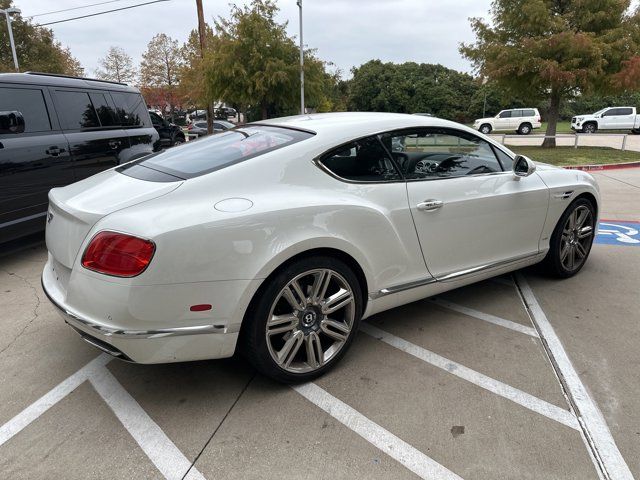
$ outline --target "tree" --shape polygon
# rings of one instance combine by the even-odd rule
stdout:
[[[206,87],[205,82],[205,62],[200,51],[200,42],[198,30],[195,29],[191,31],[187,40],[181,48],[181,55],[184,60],[180,73],[180,81],[179,92],[180,96],[184,102],[194,107],[202,107],[218,100]],[[205,55],[215,48],[216,38],[211,27],[206,25],[206,42]]]
[[[78,60],[73,57],[68,48],[64,48],[54,37],[50,29],[33,25],[29,20],[19,16],[12,16],[12,28],[20,70],[25,71],[35,71],[80,76],[84,75],[83,69]],[[7,26],[4,15],[0,15],[0,72],[14,72],[13,59],[8,34]],[[5,9],[11,7],[13,2],[9,0],[0,0],[0,9]]]
[[[607,91],[615,87],[616,74],[622,70],[625,61],[630,61],[639,53],[631,31],[631,18],[627,15],[631,0],[494,0],[491,7],[492,22],[488,23],[478,17],[470,20],[476,36],[476,43],[462,44],[459,51],[470,60],[478,73],[518,96],[531,101],[545,99],[549,100],[547,135],[555,135],[562,99],[582,92]],[[547,138],[542,144],[546,147],[555,147],[555,139]]]
[[[275,19],[278,8],[273,0],[252,0],[251,4],[244,7],[232,6],[230,18],[217,18],[215,25],[215,33],[217,40],[205,57],[205,79],[209,95],[233,104],[242,109],[250,108],[248,113],[265,118],[271,115],[282,115],[296,112],[299,104],[299,51],[293,39],[286,35],[286,23],[278,24]],[[305,102],[312,107],[324,104],[327,100],[326,92],[328,80],[323,62],[316,58],[314,50],[305,50]]]
[[[95,71],[97,78],[112,81],[128,83],[135,83],[137,74],[136,70],[133,64],[132,58],[121,47],[111,46],[104,58],[99,59],[100,68]]]
[[[147,46],[147,50],[143,54],[140,70],[141,84],[142,87],[161,94],[165,103],[169,105],[172,121],[174,118],[174,113],[175,107],[178,101],[176,89],[179,82],[179,74],[183,63],[178,42],[165,34],[161,33],[154,36]]]
[[[380,111],[406,113],[424,112],[464,122],[469,120],[469,100],[478,89],[478,83],[469,75],[449,69],[441,65],[423,64],[408,62],[402,64],[384,63],[379,60],[372,60],[352,70],[353,75],[349,87],[349,108],[364,111]]]

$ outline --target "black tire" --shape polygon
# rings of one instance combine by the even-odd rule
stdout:
[[[598,129],[596,124],[592,122],[588,122],[590,123],[583,124],[582,131],[583,132],[588,134],[592,134],[597,132]]]
[[[527,135],[531,133],[532,129],[532,125],[528,123],[524,123],[519,126],[517,133],[523,135]]]
[[[632,135],[633,134],[637,135],[640,134],[640,129],[632,129],[631,133],[632,131]]]
[[[491,125],[489,124],[483,124],[479,127],[479,131],[484,134],[486,135],[491,133],[492,129]]]
[[[185,138],[181,136],[177,136],[172,143],[171,147],[172,146],[177,146],[182,144],[185,143]]]
[[[258,371],[271,379],[284,383],[296,383],[308,381],[322,375],[333,367],[344,355],[353,341],[357,332],[363,308],[363,295],[357,278],[351,268],[337,258],[323,256],[314,256],[296,261],[283,268],[265,281],[264,287],[260,289],[251,304],[244,318],[241,336],[241,352]],[[337,273],[341,281],[346,281],[353,293],[353,318],[347,338],[325,364],[310,371],[298,373],[287,370],[277,363],[270,352],[267,335],[267,322],[279,301],[283,291],[294,278],[317,269],[328,270]],[[305,332],[303,341],[297,352],[296,356],[303,355],[308,359],[308,353],[301,351],[305,348],[308,335]],[[301,330],[304,312],[300,312],[297,328]],[[332,342],[330,337],[326,343]],[[321,334],[318,328],[316,333]]]
[[[560,218],[553,232],[550,242],[550,248],[545,258],[542,263],[546,271],[553,276],[560,278],[568,278],[578,273],[587,261],[593,242],[596,232],[597,226],[595,223],[596,214],[595,207],[592,202],[585,198],[579,198],[570,204]],[[590,213],[591,226],[592,230],[587,242],[581,245],[585,254],[573,268],[568,268],[563,261],[563,232],[572,213],[576,211],[580,211],[585,207]]]

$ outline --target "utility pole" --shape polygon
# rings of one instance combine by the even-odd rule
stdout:
[[[9,37],[12,54],[15,68],[16,72],[19,72],[19,66],[15,46],[15,44],[12,31],[11,16],[12,13],[20,14],[21,10],[15,7],[11,7],[4,10],[0,10],[0,14],[1,13],[5,14],[6,18]]]
[[[300,112],[301,114],[305,114],[304,84],[304,64],[303,41],[303,29],[302,6],[302,0],[297,0],[297,4],[299,8],[299,16],[300,38],[300,105],[301,103]]]
[[[204,60],[204,55],[206,47],[206,25],[204,19],[202,0],[196,0],[197,11],[198,21],[198,27],[201,59]],[[209,134],[213,133],[213,118],[214,114],[211,102],[207,101],[207,129]]]

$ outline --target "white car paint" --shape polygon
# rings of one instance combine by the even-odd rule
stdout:
[[[382,183],[345,182],[332,176],[312,162],[317,156],[350,140],[397,129],[413,127],[445,127],[475,134],[514,158],[514,154],[501,145],[463,125],[431,117],[376,113],[338,113],[298,116],[269,120],[261,124],[306,129],[316,133],[308,139],[195,178],[165,183],[151,182],[128,177],[112,169],[77,183],[50,191],[50,214],[45,237],[49,254],[42,278],[44,290],[71,326],[105,346],[114,346],[136,362],[155,363],[229,357],[233,354],[247,307],[265,279],[287,260],[314,249],[334,249],[349,255],[360,267],[366,280],[368,297],[363,317],[416,300],[538,262],[548,250],[550,234],[570,200],[585,192],[599,199],[597,184],[588,173],[539,165],[535,174],[520,178],[510,171],[437,180]],[[156,246],[156,254],[143,274],[130,278],[111,277],[83,268],[80,258],[94,235],[106,229],[152,240]],[[436,211],[417,211],[416,204],[435,197],[446,204]],[[206,303],[214,306],[211,311],[191,312],[188,306]],[[189,144],[171,151],[189,153]],[[207,148],[205,138],[196,147]]]
[[[537,108],[520,108],[516,109],[509,109],[500,111],[495,117],[487,117],[474,120],[473,128],[487,134],[483,129],[488,126],[491,131],[513,131],[518,132],[522,125],[527,125],[532,129],[537,129],[541,127],[541,117]],[[527,134],[532,132],[528,130]]]
[[[635,107],[608,107],[592,114],[585,114],[572,117],[571,122],[571,128],[575,131],[583,132],[588,130],[587,126],[592,125],[597,130],[628,130],[637,131],[640,127],[640,117],[637,113]]]

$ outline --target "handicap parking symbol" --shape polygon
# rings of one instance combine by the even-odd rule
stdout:
[[[640,246],[640,223],[636,222],[610,221],[603,221],[599,223],[597,235],[595,239],[596,244],[618,245],[627,246]]]

